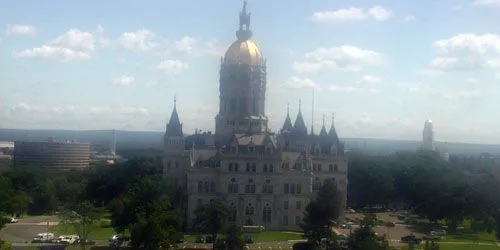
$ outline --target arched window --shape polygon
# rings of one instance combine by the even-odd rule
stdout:
[[[203,185],[202,181],[198,181],[198,191],[199,193],[203,192]]]
[[[254,208],[250,202],[246,207],[245,210],[245,215],[249,216],[253,216],[254,214]]]
[[[269,169],[269,172],[274,172],[274,169],[273,164],[270,164],[269,167],[268,171]]]
[[[236,178],[232,178],[228,184],[228,193],[238,193],[238,184],[235,179]]]
[[[274,190],[274,186],[271,184],[271,180],[269,179],[267,179],[265,183],[262,187],[262,193],[267,194],[272,194]]]
[[[268,172],[268,165],[266,164],[264,164],[263,168],[263,172]]]
[[[206,193],[210,192],[209,191],[210,186],[209,181],[205,181],[204,184],[203,191]]]
[[[270,223],[271,221],[272,210],[269,204],[266,204],[263,210],[263,219],[264,223]]]
[[[333,166],[331,163],[329,166],[329,172],[333,172]]]
[[[237,209],[235,205],[233,204],[235,203],[231,203],[230,206],[229,220],[229,221],[234,222],[236,221],[237,215]]]
[[[339,171],[338,166],[336,163],[334,166],[334,171],[335,173]]]
[[[253,180],[253,179],[250,178],[247,185],[245,185],[245,193],[255,193],[256,189],[256,186]]]

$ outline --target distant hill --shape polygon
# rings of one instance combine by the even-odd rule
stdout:
[[[0,129],[0,141],[33,140],[46,140],[51,137],[57,140],[75,140],[81,142],[88,142],[98,147],[108,148],[112,139],[112,130],[80,130],[76,131],[70,130],[29,130],[7,129]],[[376,139],[350,138],[341,138],[345,142],[346,148],[357,149],[370,154],[389,154],[398,151],[415,151],[420,145],[419,141],[396,140]],[[144,148],[157,150],[161,150],[163,132],[127,131],[116,130],[117,150]],[[474,144],[451,142],[436,142],[436,148],[443,152],[448,152],[451,154],[460,154],[477,155],[483,153],[500,154],[500,145]]]

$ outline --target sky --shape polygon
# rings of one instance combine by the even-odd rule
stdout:
[[[298,0],[248,0],[253,37],[267,59],[266,113],[270,120],[270,128],[276,132],[282,126],[289,103],[291,116],[294,120],[301,102],[306,124],[319,131],[324,121],[329,128],[334,113],[337,131],[341,137],[351,137],[420,140],[425,119],[433,119],[436,141],[500,143],[500,119],[497,114],[500,101],[500,0],[353,0],[347,1],[325,0],[306,1]],[[152,131],[163,131],[173,107],[174,95],[185,133],[193,133],[195,129],[214,130],[218,104],[218,74],[221,56],[236,37],[241,0],[204,1],[200,0],[119,0],[56,1],[1,0],[0,5],[0,128],[37,129],[110,129]]]

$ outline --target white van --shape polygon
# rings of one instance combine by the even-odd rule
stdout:
[[[33,238],[33,242],[36,243],[45,243],[52,242],[54,239],[55,238],[53,233],[50,233],[46,232],[48,233],[42,233],[38,234]]]
[[[59,243],[68,244],[72,244],[76,242],[79,238],[79,236],[77,235],[62,235],[58,237],[57,242]]]

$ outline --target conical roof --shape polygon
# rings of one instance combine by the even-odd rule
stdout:
[[[285,121],[281,130],[282,134],[284,132],[291,132],[293,131],[293,127],[289,113],[289,106],[287,106],[287,115]]]
[[[339,138],[336,131],[334,124],[334,116],[332,113],[332,122],[328,135],[329,137],[336,141],[339,141]]]
[[[180,121],[176,108],[176,98],[174,98],[174,105],[173,110],[170,117],[169,121],[166,128],[166,135],[169,136],[183,136],[182,127],[182,123],[181,125]]]
[[[301,105],[299,100],[299,111],[294,124],[293,131],[294,133],[303,135],[301,134],[307,135],[307,128],[304,121],[301,110]]]

